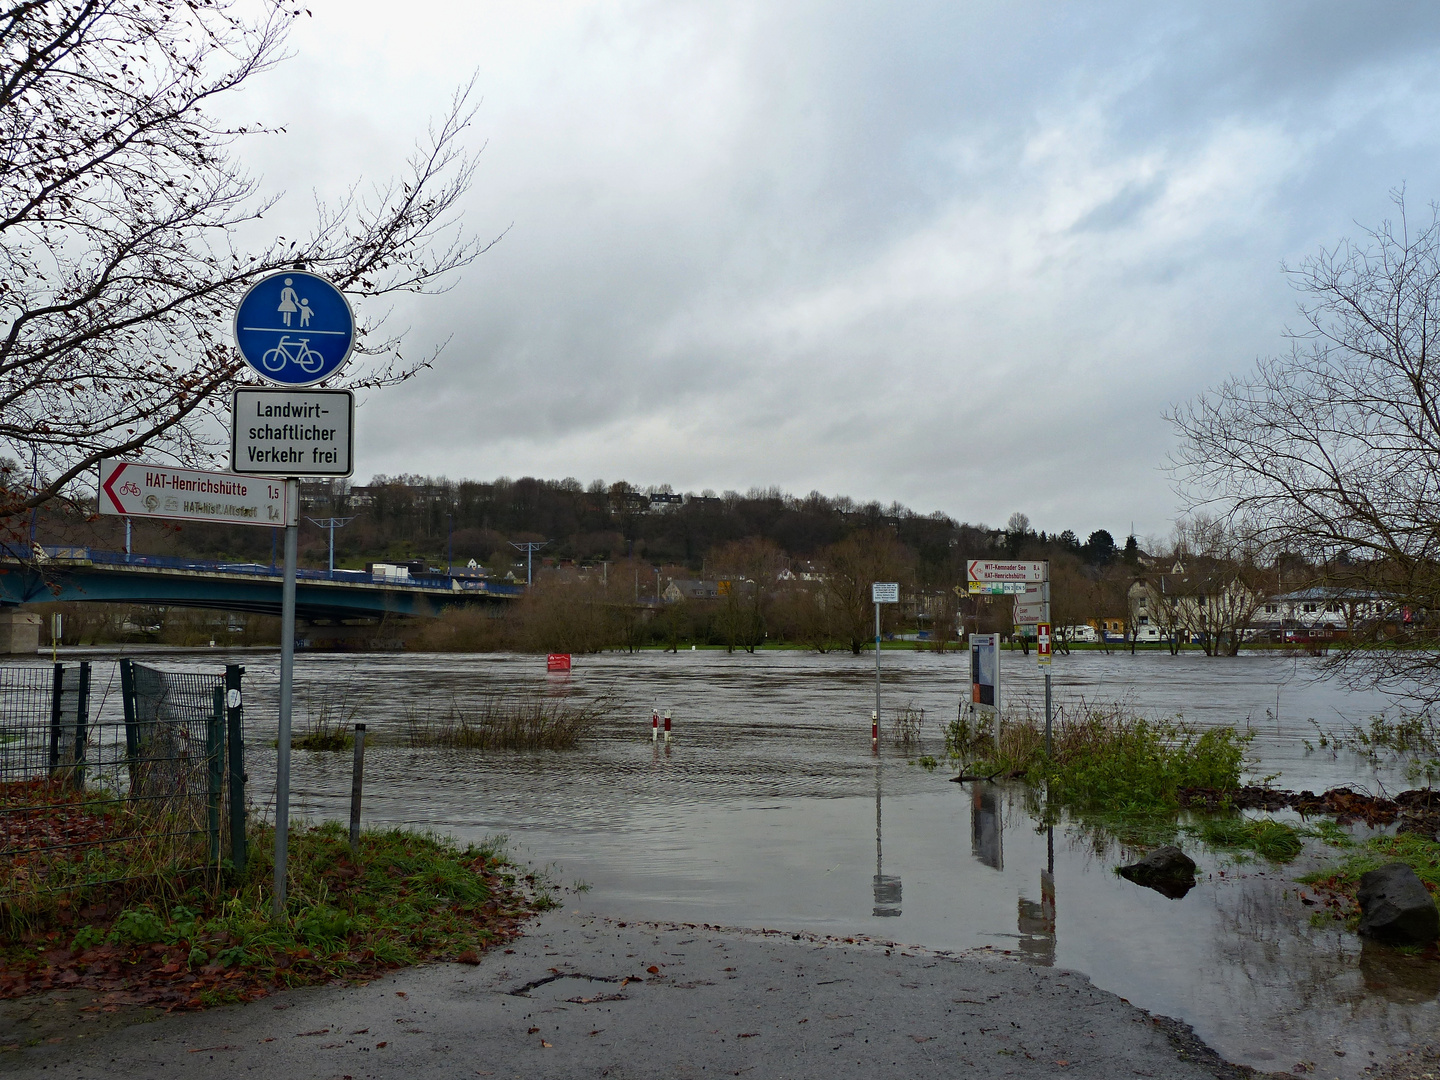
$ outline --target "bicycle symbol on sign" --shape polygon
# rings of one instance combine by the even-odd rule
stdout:
[[[323,368],[324,360],[322,354],[308,346],[309,338],[302,338],[292,342],[288,335],[283,335],[277,345],[263,354],[261,363],[267,371],[278,372],[288,364],[294,364],[307,373],[314,374]]]
[[[132,480],[122,485],[119,489],[120,495],[130,495],[137,496],[141,494],[140,487]]]

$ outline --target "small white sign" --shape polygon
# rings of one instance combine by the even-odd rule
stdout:
[[[1048,580],[1048,561],[1013,561],[1009,562],[985,560],[970,560],[967,564],[967,579],[972,582],[1040,582]]]
[[[244,476],[233,473],[204,471],[110,459],[101,461],[98,500],[99,511],[103,514],[281,527],[287,523],[285,483],[274,476]]]
[[[899,603],[899,583],[872,583],[872,601],[877,604],[886,603]]]
[[[343,390],[280,390],[244,388],[234,391],[232,423],[232,468],[238,473],[261,473],[285,476],[349,476],[353,470],[353,393]]]
[[[972,580],[968,584],[968,590],[970,594],[986,594],[1019,596],[1026,592],[1026,582],[985,582]]]

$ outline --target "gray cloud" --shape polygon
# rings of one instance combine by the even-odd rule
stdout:
[[[451,338],[437,369],[403,387],[371,395],[360,416],[361,471],[625,478],[687,489],[769,486],[850,494],[997,523],[1020,508],[1042,529],[1164,531],[1175,505],[1161,470],[1170,439],[1159,413],[1281,344],[1294,302],[1277,268],[1387,213],[1386,190],[1404,180],[1422,201],[1437,193],[1433,79],[1440,19],[1428,6],[1057,4],[434,4],[397,27],[390,6],[324,2],[295,35],[296,57],[261,83],[246,104],[290,130],[245,149],[269,183],[303,193],[393,171],[413,135],[472,68],[486,97],[474,134],[489,141],[466,213],[466,226],[488,236],[513,221],[514,229],[445,296],[398,301],[391,324],[411,327],[411,351]]]

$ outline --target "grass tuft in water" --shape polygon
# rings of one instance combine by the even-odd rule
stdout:
[[[1194,829],[1199,838],[1211,848],[1251,851],[1271,861],[1282,863],[1292,861],[1301,853],[1307,832],[1289,824],[1269,819],[1252,819],[1216,816],[1205,819]]]
[[[597,726],[611,717],[614,710],[610,696],[584,700],[537,695],[518,697],[494,695],[484,698],[472,712],[462,708],[458,701],[453,701],[446,712],[439,716],[411,713],[407,718],[409,745],[413,747],[434,746],[483,750],[566,750],[574,747]]]

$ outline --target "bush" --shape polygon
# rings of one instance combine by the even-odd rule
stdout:
[[[1223,791],[1238,788],[1250,736],[1228,726],[1200,731],[1177,720],[1149,721],[1119,706],[1101,709],[1082,706],[1075,715],[1062,710],[1054,726],[1052,755],[1045,757],[1043,723],[1032,715],[1003,717],[998,750],[988,724],[982,730],[964,720],[951,721],[946,734],[946,753],[966,771],[980,775],[1022,778],[1033,785],[1046,784],[1052,801],[1077,807],[1121,812],[1178,807],[1177,790],[1197,786]]]

